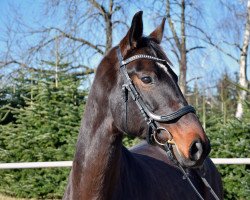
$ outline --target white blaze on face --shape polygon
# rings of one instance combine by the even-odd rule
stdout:
[[[168,75],[169,73],[167,68],[164,64],[157,62],[156,62],[158,66],[164,70]]]

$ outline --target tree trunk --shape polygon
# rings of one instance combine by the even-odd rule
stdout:
[[[173,19],[171,18],[170,1],[168,0],[166,2],[166,12],[167,18],[176,46],[178,50],[178,54],[177,52],[175,53],[181,56],[178,58],[179,64],[180,73],[179,76],[179,84],[180,88],[184,95],[186,94],[186,83],[187,65],[187,57],[186,40],[185,25],[186,21],[185,16],[185,0],[182,0],[181,5],[181,17],[180,21],[181,25],[181,30],[180,37],[178,37],[177,33],[174,26]]]
[[[206,129],[206,92],[204,89],[202,99],[202,117],[203,127],[205,131]]]
[[[243,41],[243,45],[241,51],[240,59],[239,64],[240,68],[239,73],[239,85],[243,87],[243,88],[247,88],[248,85],[247,80],[247,73],[246,75],[247,69],[247,56],[249,43],[250,35],[250,0],[248,0],[247,7],[247,19]],[[236,118],[241,119],[243,115],[243,103],[246,99],[247,92],[245,90],[241,90],[239,93],[239,98],[238,98],[236,114],[235,113]]]
[[[89,1],[95,8],[99,10],[100,14],[104,18],[105,24],[106,41],[105,48],[105,52],[103,53],[107,53],[112,47],[112,37],[113,39],[112,33],[113,31],[112,16],[114,12],[113,8],[114,6],[114,2],[113,0],[109,0],[109,6],[107,10],[102,4],[95,0],[89,0]]]
[[[108,13],[107,11],[105,16],[106,30],[106,47],[105,52],[109,51],[112,47],[112,37],[113,39],[112,32],[113,26],[112,21],[113,7],[114,3],[113,0],[109,0],[109,8]]]
[[[186,52],[187,54],[186,47],[186,42],[185,25],[185,0],[182,0],[181,5],[181,47],[180,51],[181,55],[180,66],[180,71],[179,82],[180,88],[184,95],[186,94],[186,83],[187,65],[187,59]]]
[[[108,14],[107,14],[105,18],[106,22],[106,46],[105,53],[111,49],[112,47],[112,23],[111,19],[112,15],[110,13]]]
[[[59,53],[58,48],[59,50],[59,44],[58,37],[56,37],[55,44],[55,55],[56,59],[55,64],[55,87],[58,88],[58,72],[59,58]]]

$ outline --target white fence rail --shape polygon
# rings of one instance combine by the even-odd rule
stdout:
[[[72,165],[72,161],[57,161],[53,162],[31,162],[13,163],[0,163],[0,169],[19,169],[36,168],[46,168],[65,167],[71,167]],[[212,160],[214,163],[219,165],[224,164],[234,164],[238,165],[245,164],[250,164],[250,158],[212,158]]]

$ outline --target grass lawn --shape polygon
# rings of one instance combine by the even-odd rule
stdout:
[[[5,196],[1,194],[0,195],[0,200],[27,200],[25,199],[21,198],[23,199],[19,198],[16,198]]]
[[[9,197],[2,194],[0,194],[0,200],[36,200],[34,199],[19,198]]]

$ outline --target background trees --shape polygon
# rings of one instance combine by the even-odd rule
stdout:
[[[3,33],[2,44],[7,47],[2,50],[2,56],[0,60],[0,64],[1,68],[9,68],[8,72],[9,76],[16,76],[20,70],[24,70],[44,72],[55,70],[55,66],[46,66],[46,68],[39,63],[47,60],[51,60],[51,57],[58,61],[62,61],[69,64],[64,70],[71,74],[83,77],[94,72],[94,68],[90,64],[97,63],[101,56],[107,52],[111,48],[114,37],[113,35],[118,33],[126,28],[126,13],[123,11],[126,4],[119,1],[110,0],[102,3],[95,0],[81,1],[72,0],[68,1],[64,0],[53,0],[51,1],[42,1],[37,6],[37,10],[42,11],[41,15],[37,15],[30,13],[23,13],[14,7],[10,7],[14,20],[13,25],[9,25],[5,28],[5,36]],[[31,15],[35,19],[27,20],[24,14]],[[61,52],[59,57],[56,52]],[[28,6],[24,4],[23,6]]]
[[[249,1],[226,1],[222,0],[201,2],[193,0],[153,0],[146,4],[140,0],[136,3],[114,0],[103,1],[91,0],[86,1],[72,0],[43,0],[30,3],[28,0],[18,4],[10,4],[5,14],[7,19],[1,28],[0,40],[0,162],[72,160],[80,121],[95,68],[103,55],[123,37],[132,16],[138,10],[144,10],[145,31],[149,33],[153,26],[149,21],[153,21],[157,26],[164,15],[167,18],[163,46],[168,56],[175,66],[174,70],[179,76],[180,85],[190,103],[195,106],[205,129],[211,140],[212,148],[211,157],[247,157],[250,151],[249,147],[250,119],[249,109],[250,105],[249,89],[247,77],[249,58],[247,35],[249,16]],[[0,192],[22,197],[56,198],[62,195],[66,181],[68,169],[36,169],[34,170],[20,170],[0,171]],[[225,199],[247,199],[249,195],[249,167],[244,165],[240,166],[226,166],[218,166],[224,181]],[[124,137],[124,144],[130,146],[139,141]],[[235,115],[240,102],[242,106],[242,115],[236,119]],[[245,64],[240,72],[239,67],[244,60]],[[243,78],[248,85],[242,83]]]
[[[1,149],[0,160],[6,162],[26,162],[63,160],[71,160],[74,153],[74,147],[78,133],[78,129],[86,99],[86,91],[79,88],[81,82],[75,78],[62,72],[59,72],[58,85],[51,74],[32,74],[31,78],[22,80],[22,87],[25,87],[25,91],[19,91],[20,97],[23,101],[23,106],[12,108],[13,118],[15,119],[6,124],[0,126],[0,145]],[[28,197],[60,197],[63,191],[69,169],[57,169],[53,170],[45,169],[39,170],[28,170],[0,171],[1,182],[0,185],[0,191],[13,195]]]

